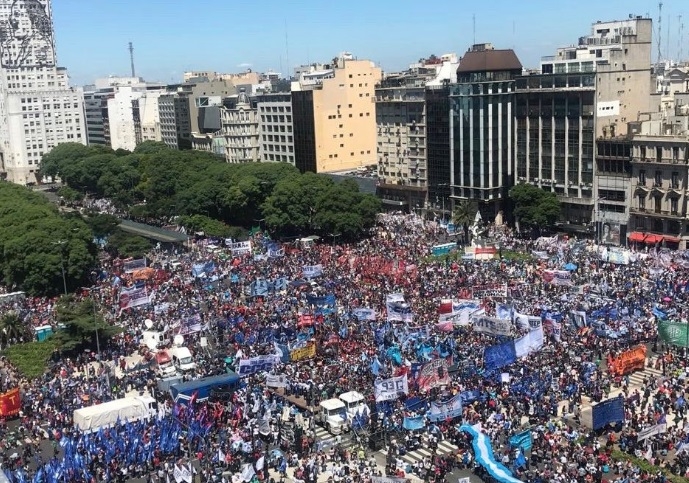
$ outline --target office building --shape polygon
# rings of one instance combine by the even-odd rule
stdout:
[[[67,71],[57,65],[51,6],[51,0],[0,0],[0,28],[3,33],[0,43],[0,174],[10,181],[22,184],[35,183],[43,155],[60,143],[69,142],[86,143],[86,133],[83,111],[83,93],[80,88],[70,87]]]
[[[225,158],[228,163],[243,163],[259,161],[259,127],[258,112],[255,101],[250,98],[243,89],[236,97],[229,100],[229,105],[221,110],[222,134],[225,139]]]
[[[110,146],[109,118],[107,104],[108,98],[114,94],[114,88],[102,89],[95,89],[95,86],[88,86],[84,88],[84,109],[86,129],[87,145],[99,145]]]
[[[632,143],[631,133],[627,136],[618,136],[614,138],[599,138],[596,142],[596,181],[598,185],[596,210],[594,214],[594,224],[592,231],[599,242],[608,245],[626,245],[628,229],[629,211],[632,182]]]
[[[300,79],[292,83],[292,100],[295,159],[296,166],[303,172],[308,171],[321,173],[343,171],[376,164],[375,85],[381,80],[381,70],[370,61],[355,59],[350,53],[343,53],[324,69],[302,73]]]
[[[294,147],[292,113],[292,101],[290,92],[260,95],[256,97],[259,127],[259,159],[264,162],[286,162],[294,164]]]
[[[514,184],[513,163],[515,78],[522,74],[522,65],[512,49],[497,50],[490,44],[477,44],[472,46],[461,59],[457,71],[457,84],[450,86],[450,101],[451,109],[449,131],[450,135],[449,180],[453,200],[469,200],[476,203],[484,218],[492,220],[505,206],[509,188]]]
[[[594,201],[595,87],[595,72],[574,73],[558,75],[551,74],[531,75],[519,77],[516,82],[516,157],[516,183],[531,183],[545,190],[554,192],[562,204],[564,221],[571,225],[572,230],[588,233],[588,225],[593,215]]]
[[[684,249],[688,248],[689,234],[689,226],[687,206],[687,185],[689,181],[689,106],[679,106],[670,112],[647,114],[641,121],[632,124],[632,179],[630,195],[629,233],[628,237],[629,243],[641,247],[645,245]]]
[[[386,76],[375,88],[377,136],[378,176],[378,195],[382,198],[383,204],[393,209],[406,211],[413,210],[420,212],[429,208],[428,196],[426,91],[426,87],[439,86],[456,81],[457,57],[453,54],[448,54],[435,61],[422,61],[413,65],[405,72]],[[442,204],[438,202],[436,208],[441,211]]]
[[[158,100],[160,122],[161,140],[169,147],[173,149],[191,149],[191,122],[189,105],[191,100],[185,95],[167,90],[168,92],[160,96]]]
[[[540,71],[544,74],[553,74],[557,75],[596,72],[596,137],[626,135],[627,123],[636,120],[639,113],[648,112],[652,87],[651,62],[652,20],[648,18],[636,17],[631,14],[629,19],[619,21],[597,22],[593,24],[589,35],[579,38],[578,45],[557,49],[556,55],[542,58]]]

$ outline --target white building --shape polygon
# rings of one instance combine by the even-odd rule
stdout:
[[[111,141],[111,146],[113,150],[122,149],[133,151],[140,140],[137,132],[138,130],[134,120],[134,101],[138,101],[144,94],[145,90],[130,86],[120,86],[111,98],[107,101]]]
[[[242,90],[237,96],[235,104],[232,108],[221,109],[222,129],[223,135],[225,139],[225,155],[227,163],[238,163],[255,162],[259,161],[259,147],[258,120],[257,109],[252,106],[251,100],[247,94]]]
[[[291,93],[276,93],[259,96],[257,100],[260,140],[259,157],[262,162],[286,162],[294,164],[294,148]]]
[[[0,0],[0,30],[4,33],[0,39],[0,173],[10,181],[23,184],[35,183],[42,156],[58,144],[66,142],[86,143],[86,137],[83,110],[83,94],[81,89],[70,87],[66,70],[57,66],[50,0]]]

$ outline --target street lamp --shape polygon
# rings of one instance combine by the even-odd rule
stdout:
[[[63,247],[68,243],[64,240],[57,240],[51,244],[60,246],[60,253],[61,265],[62,277],[63,281],[64,295],[67,295],[68,291],[67,290],[66,276],[65,272],[64,259]]]
[[[595,219],[596,241],[599,246],[602,241],[602,227],[603,229],[602,222],[603,218],[601,216],[600,201],[606,200],[606,197],[601,196],[596,199],[595,212]]]
[[[445,198],[446,198],[444,190],[443,189],[442,202],[442,217],[443,223],[445,220]],[[450,185],[447,183],[441,183],[436,185],[437,188],[443,187],[444,188],[448,187]]]
[[[101,364],[103,363],[100,347],[99,338],[99,332],[98,328],[97,311],[95,293],[99,288],[95,286],[90,289],[93,308],[93,313],[95,332],[97,348],[98,359]],[[108,394],[110,394],[111,388],[109,376],[109,370],[106,366],[106,382],[107,386]]]

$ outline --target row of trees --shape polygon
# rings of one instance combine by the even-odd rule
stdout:
[[[60,214],[55,206],[48,201],[42,194],[33,192],[27,188],[0,181],[0,271],[4,285],[34,294],[62,292],[65,280],[68,289],[75,288],[84,282],[94,265],[96,253],[91,229],[78,214]]]
[[[379,200],[373,196],[360,193],[354,182],[335,183],[330,177],[308,173],[303,175],[292,165],[276,163],[227,164],[210,153],[173,150],[161,143],[144,142],[132,152],[70,143],[60,145],[44,156],[41,168],[42,179],[59,177],[71,189],[81,194],[89,194],[110,199],[134,216],[151,217],[181,216],[193,225],[206,225],[219,232],[227,229],[200,218],[216,220],[228,225],[248,228],[264,220],[266,226],[279,235],[289,236],[311,231],[323,234],[335,233],[354,239],[375,222],[375,216],[381,209]]]

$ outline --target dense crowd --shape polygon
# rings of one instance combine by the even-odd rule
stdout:
[[[603,262],[601,246],[560,236],[534,241],[517,240],[506,227],[491,227],[488,237],[502,249],[534,256],[486,261],[464,260],[459,256],[430,257],[431,247],[449,240],[444,226],[411,215],[383,214],[369,239],[353,244],[289,245],[275,256],[265,255],[274,243],[261,233],[252,238],[253,253],[236,255],[220,240],[194,240],[189,247],[159,248],[149,254],[149,275],[139,278],[124,271],[122,260],[104,259],[93,288],[76,297],[94,297],[102,316],[125,331],[102,346],[102,354],[56,355],[42,378],[29,382],[4,360],[0,370],[2,389],[20,387],[23,404],[20,420],[22,438],[28,441],[16,458],[6,458],[3,466],[14,480],[50,481],[57,473],[75,481],[111,481],[139,477],[154,481],[187,478],[176,470],[183,461],[196,460],[202,482],[229,478],[235,481],[286,477],[311,483],[327,475],[334,481],[368,481],[375,476],[417,477],[427,481],[444,481],[455,468],[470,468],[487,481],[492,477],[476,462],[470,437],[458,429],[459,422],[479,425],[492,441],[496,458],[522,482],[663,481],[663,477],[617,457],[616,450],[651,462],[678,475],[689,476],[689,457],[680,447],[686,441],[685,373],[682,354],[658,341],[654,309],[686,322],[689,276],[683,257],[652,246],[630,254],[628,265]],[[275,364],[270,373],[285,375],[288,383],[284,390],[268,389],[262,371],[243,378],[243,387],[224,400],[194,402],[182,408],[157,388],[155,372],[138,361],[144,330],[164,330],[169,338],[182,333],[198,364],[185,378],[194,379],[238,369],[240,361],[274,353],[279,346],[303,346],[313,340],[318,350],[314,358]],[[478,298],[481,314],[497,318],[503,308],[547,321],[543,346],[497,371],[485,367],[484,349],[505,338],[473,329],[472,324],[439,324],[439,306],[444,299],[476,299],[471,290],[481,286],[505,293]],[[162,405],[159,419],[91,438],[72,427],[72,412],[80,407],[125,396],[133,391],[153,393]],[[371,418],[357,434],[357,445],[320,446],[315,436],[314,410],[321,401],[353,389],[367,396]],[[373,398],[374,381],[412,372],[410,368],[440,357],[453,359],[449,383],[424,389],[410,381],[408,394],[382,404]],[[605,358],[640,344],[649,344],[649,362],[663,370],[664,377],[630,389],[628,377],[614,376],[606,369]],[[584,426],[581,415],[588,404],[606,399],[613,393],[625,398],[625,423],[594,432]],[[0,310],[15,312],[29,328],[55,324],[55,299],[20,297],[6,302]],[[440,421],[424,419],[429,402],[448,400],[460,393],[474,395],[464,401],[460,415]],[[117,302],[123,288],[137,283],[145,287],[151,303],[124,309]],[[401,294],[414,317],[405,322],[387,320],[386,295]],[[381,434],[388,450],[385,465],[376,464],[364,442]],[[533,446],[524,456],[508,443],[511,435],[530,427]],[[546,281],[545,270],[560,270],[574,264],[568,283],[558,285]],[[411,465],[402,456],[420,447],[431,448],[433,456]],[[665,420],[668,430],[638,443],[639,431]],[[55,455],[33,456],[44,439],[54,441]],[[570,321],[570,312],[586,313],[589,320],[582,326]],[[305,280],[304,266],[321,265],[322,273]],[[436,451],[443,440],[459,448],[450,454]],[[405,420],[422,418],[420,429],[405,429]],[[333,295],[335,303],[323,308],[313,302]],[[356,318],[357,309],[373,309],[374,317]],[[201,276],[191,274],[200,263],[211,267]],[[511,321],[515,338],[529,332]],[[257,294],[257,283],[269,282],[270,288]],[[121,441],[122,448],[108,449],[111,440]],[[22,342],[25,333],[7,343]],[[11,432],[3,423],[0,436]]]

